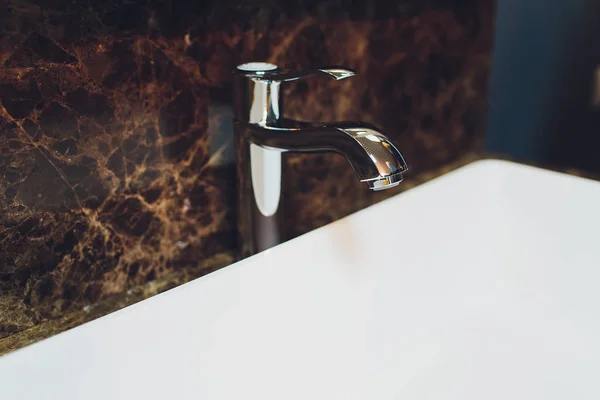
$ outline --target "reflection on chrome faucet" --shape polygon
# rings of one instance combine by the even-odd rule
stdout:
[[[280,201],[281,193],[281,153],[286,151],[301,152],[312,152],[329,151],[341,154],[349,161],[361,182],[365,182],[369,188],[376,191],[396,187],[402,180],[402,175],[408,168],[401,154],[386,136],[373,126],[362,122],[339,122],[328,124],[315,124],[287,119],[283,117],[281,82],[291,81],[310,76],[320,74],[339,80],[353,76],[355,72],[348,68],[336,67],[314,69],[297,72],[282,71],[277,66],[267,63],[249,63],[238,66],[234,82],[235,114],[235,131],[237,155],[238,195],[238,224],[241,255],[248,256],[284,241]]]

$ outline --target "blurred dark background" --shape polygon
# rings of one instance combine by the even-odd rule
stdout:
[[[600,2],[596,0],[571,0],[567,1],[549,0],[499,0],[497,4],[495,40],[493,54],[486,150],[491,153],[507,155],[517,160],[557,168],[575,168],[594,173],[600,173],[600,71]]]

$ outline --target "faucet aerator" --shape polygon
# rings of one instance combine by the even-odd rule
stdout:
[[[369,188],[374,191],[380,191],[393,188],[397,186],[402,182],[403,178],[402,173],[392,175],[372,180],[366,182]]]

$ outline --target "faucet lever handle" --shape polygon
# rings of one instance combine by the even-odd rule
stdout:
[[[265,63],[249,63],[238,66],[238,71],[247,77],[272,82],[283,82],[292,81],[311,76],[322,74],[336,80],[339,80],[351,77],[357,74],[355,70],[342,66],[336,66],[316,68],[297,71],[282,70],[273,64]]]
[[[297,80],[299,79],[316,75],[324,75],[336,80],[340,80],[351,77],[357,74],[357,72],[347,67],[335,66],[330,67],[325,67],[310,69],[299,71],[282,71],[274,72],[268,75],[270,79],[284,82]]]

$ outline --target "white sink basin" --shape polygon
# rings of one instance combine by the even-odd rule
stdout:
[[[502,161],[479,161],[299,238],[153,298],[0,358],[0,399],[352,399],[458,399],[462,400],[525,399],[600,399],[600,183]]]

